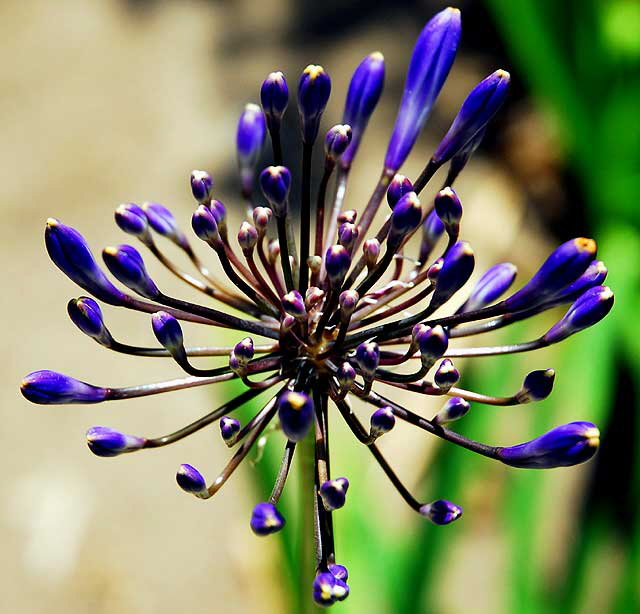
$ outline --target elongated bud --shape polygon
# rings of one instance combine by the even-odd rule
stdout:
[[[479,131],[483,130],[489,121],[493,117],[505,100],[510,81],[510,74],[503,70],[497,70],[482,81],[472,90],[463,104],[447,133],[438,147],[432,158],[433,162],[440,165],[448,161],[466,145]]]
[[[85,334],[94,339],[102,345],[108,345],[112,342],[112,337],[104,323],[102,312],[98,304],[93,299],[86,297],[70,300],[67,306],[67,310],[70,317],[74,324]]]
[[[200,204],[206,204],[211,200],[211,196],[213,185],[213,179],[207,171],[197,170],[192,170],[190,177],[190,182],[192,193],[196,201]]]
[[[582,275],[574,282],[563,289],[554,297],[553,301],[569,301],[577,299],[589,289],[596,286],[601,286],[607,277],[608,269],[602,261],[593,261]]]
[[[448,338],[442,326],[438,325],[434,327],[423,325],[418,329],[414,328],[414,339],[418,347],[420,353],[423,366],[430,368],[437,360],[443,356],[448,347]]]
[[[574,282],[584,273],[596,255],[596,243],[592,239],[578,238],[564,243],[553,252],[527,284],[520,290],[505,300],[505,307],[511,311],[534,307],[543,303],[565,287]]]
[[[253,218],[255,226],[261,236],[265,233],[272,216],[273,212],[267,207],[257,207],[253,209]]]
[[[438,216],[435,211],[431,211],[426,217],[422,227],[422,239],[420,247],[419,260],[422,263],[426,263],[437,242],[442,236],[445,230],[444,225]]]
[[[340,394],[343,395],[349,392],[356,378],[356,372],[353,366],[349,362],[344,362],[337,368],[336,376],[340,389]]]
[[[445,393],[449,391],[460,379],[460,374],[453,362],[449,359],[444,359],[438,367],[434,375],[434,383]]]
[[[105,303],[115,305],[122,305],[127,297],[111,283],[97,264],[92,253],[83,237],[79,232],[55,219],[49,217],[45,231],[45,242],[47,251],[51,259],[57,267],[75,283]]]
[[[613,306],[614,298],[613,292],[607,286],[596,286],[588,290],[574,302],[562,319],[557,323],[545,334],[544,339],[547,343],[556,343],[597,323],[607,315]]]
[[[437,525],[446,525],[458,519],[464,511],[457,505],[445,500],[438,500],[431,503],[423,505],[419,511],[421,515],[427,518]]]
[[[351,250],[358,236],[359,232],[358,226],[352,223],[345,222],[339,227],[338,234],[338,241],[340,245],[344,246],[347,250]]]
[[[319,493],[323,503],[325,510],[330,512],[341,508],[344,506],[346,499],[346,495],[349,485],[347,478],[343,477],[326,481],[320,486]]]
[[[239,167],[243,195],[248,196],[252,193],[256,167],[263,148],[266,136],[266,120],[261,108],[257,104],[248,103],[239,118],[236,139],[238,167]]]
[[[298,87],[298,105],[301,121],[303,142],[310,145],[315,141],[318,131],[321,117],[327,104],[331,90],[331,80],[322,66],[310,65],[305,68],[301,76]]]
[[[117,225],[125,232],[139,238],[144,241],[149,239],[149,226],[146,214],[142,208],[133,203],[125,203],[118,206],[115,212],[114,217]]]
[[[341,159],[341,167],[346,168],[350,167],[359,147],[361,139],[371,116],[379,100],[384,85],[385,69],[384,56],[379,52],[373,52],[366,57],[356,69],[351,79],[346,99],[342,122],[351,126],[353,134],[350,144]]]
[[[172,356],[180,358],[186,357],[182,329],[177,319],[169,313],[162,311],[152,314],[152,328],[155,336],[158,341]]]
[[[466,400],[459,397],[451,397],[445,404],[432,420],[433,423],[440,425],[446,424],[458,420],[468,413],[470,405]]]
[[[363,253],[366,265],[370,269],[374,267],[377,262],[380,252],[380,243],[377,239],[373,238],[374,239],[368,239],[364,242],[363,247]]]
[[[111,273],[122,283],[130,289],[143,296],[150,299],[155,299],[159,294],[159,290],[147,272],[142,257],[138,251],[131,246],[125,245],[121,245],[116,247],[108,247],[103,250],[103,260]]]
[[[142,207],[147,217],[149,223],[155,232],[167,238],[182,249],[188,249],[188,242],[185,235],[179,227],[172,213],[165,207],[159,203],[151,202],[144,202]]]
[[[89,429],[86,434],[88,447],[95,455],[102,457],[112,457],[131,452],[141,449],[146,444],[146,438],[123,434],[108,427],[95,426]]]
[[[176,480],[181,489],[186,492],[198,496],[207,495],[207,489],[205,480],[201,473],[195,468],[188,464],[182,464],[179,468],[176,474]]]
[[[224,416],[219,423],[222,437],[225,442],[229,442],[240,430],[241,426],[239,421],[228,416]]]
[[[21,384],[21,392],[26,399],[36,404],[55,404],[96,403],[106,400],[108,393],[108,389],[94,386],[57,372],[46,370],[42,370],[31,373],[24,378]]]
[[[325,257],[325,268],[332,287],[339,287],[350,267],[351,263],[351,257],[348,250],[341,245],[334,245],[327,250]]]
[[[355,356],[355,360],[362,374],[365,379],[372,379],[379,364],[380,356],[380,352],[378,344],[374,342],[364,342],[357,346]]]
[[[264,195],[272,207],[274,213],[278,216],[282,216],[286,213],[287,204],[291,183],[291,175],[288,169],[283,166],[270,166],[263,170],[260,175],[260,184]]]
[[[419,200],[415,192],[409,192],[400,198],[396,204],[391,215],[388,239],[389,246],[394,248],[397,247],[404,237],[411,233],[419,226],[422,216],[422,212]]]
[[[461,203],[457,195],[453,189],[449,187],[444,187],[436,196],[434,204],[436,213],[442,222],[448,234],[458,236],[461,217],[462,219],[463,209]]]
[[[258,240],[259,235],[257,229],[246,221],[241,224],[238,234],[238,243],[243,252],[249,254],[253,251]]]
[[[555,371],[551,369],[533,371],[526,375],[521,390],[515,395],[519,403],[537,402],[545,399],[551,394],[555,378]]]
[[[330,129],[327,133],[325,139],[325,152],[327,159],[334,164],[343,154],[351,142],[352,136],[352,131],[350,126],[346,124],[338,124]]]
[[[192,216],[192,228],[196,236],[215,249],[223,245],[217,222],[210,208],[204,205],[199,205]]]
[[[283,432],[288,439],[292,441],[300,441],[305,437],[309,430],[313,421],[314,411],[314,404],[312,399],[307,394],[300,392],[286,391],[280,395],[278,402],[278,414]]]
[[[396,420],[391,407],[386,406],[373,412],[370,419],[370,437],[377,438],[390,431],[395,427]]]
[[[412,182],[405,175],[399,174],[395,174],[387,190],[387,202],[390,208],[393,210],[398,202],[404,195],[414,191]]]
[[[277,71],[269,74],[262,85],[260,94],[261,102],[269,130],[279,130],[281,119],[288,105],[289,93],[288,87],[283,72]]]
[[[274,504],[265,502],[266,503],[260,503],[254,507],[250,522],[250,526],[253,532],[259,536],[266,536],[279,531],[285,526],[285,519],[278,511]]]
[[[460,10],[452,8],[447,8],[434,16],[425,26],[416,43],[410,63],[400,107],[385,159],[385,169],[390,172],[395,172],[401,167],[410,152],[430,113],[434,103],[446,79],[456,54],[461,32]]]
[[[502,263],[494,266],[487,270],[480,278],[472,290],[469,297],[460,311],[465,312],[474,311],[485,307],[489,305],[499,298],[512,284],[517,274],[517,267],[510,263]]]
[[[431,303],[433,307],[442,305],[452,297],[458,290],[462,288],[469,279],[473,271],[475,260],[473,251],[469,243],[462,241],[457,243],[446,253],[442,267],[438,274],[435,288]]]
[[[557,427],[538,438],[526,443],[510,447],[498,448],[497,453],[498,457],[503,463],[515,467],[524,468],[545,469],[563,466],[572,466],[589,460],[595,453],[599,445],[599,430],[595,425],[589,422],[578,421]]]
[[[292,289],[292,291],[284,295],[282,299],[282,305],[286,313],[294,317],[298,320],[306,320],[307,314],[303,297],[298,291]]]

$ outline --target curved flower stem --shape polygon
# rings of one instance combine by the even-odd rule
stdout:
[[[316,498],[315,487],[315,443],[313,434],[309,433],[298,445],[299,470],[299,503],[300,535],[299,588],[298,595],[300,600],[295,612],[305,614],[319,611],[310,597],[316,569],[315,538],[314,524],[315,520],[315,502]]]

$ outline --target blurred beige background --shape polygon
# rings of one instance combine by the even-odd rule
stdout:
[[[254,499],[245,466],[213,501],[204,503],[183,495],[174,483],[175,470],[181,462],[191,462],[213,477],[228,455],[213,428],[167,449],[112,459],[96,459],[84,445],[84,432],[91,425],[113,426],[127,432],[153,436],[172,431],[212,409],[211,391],[198,390],[100,406],[40,407],[27,403],[18,392],[19,381],[27,372],[48,367],[97,384],[119,386],[177,377],[177,368],[165,361],[141,360],[110,354],[77,332],[66,316],[66,300],[81,293],[47,260],[42,237],[45,219],[52,215],[81,230],[95,249],[125,240],[113,222],[112,212],[120,202],[154,200],[170,205],[186,228],[192,208],[187,179],[191,168],[209,168],[216,178],[233,170],[235,123],[243,104],[257,98],[260,80],[271,70],[286,69],[291,83],[308,62],[322,62],[332,76],[335,94],[326,115],[337,123],[351,71],[365,54],[378,48],[386,54],[391,84],[402,80],[412,41],[395,35],[405,19],[399,14],[396,23],[379,22],[353,33],[333,48],[308,48],[302,58],[282,44],[291,8],[287,2],[243,0],[235,3],[176,2],[140,3],[135,11],[117,0],[66,0],[59,2],[6,0],[0,4],[0,118],[0,199],[3,215],[2,232],[4,350],[0,447],[4,475],[0,488],[0,609],[12,613],[128,613],[281,612],[275,542],[254,538],[247,526]],[[474,185],[467,198],[466,234],[482,256],[481,269],[506,254],[520,264],[545,241],[534,232],[519,234],[524,213],[519,193],[500,170],[479,159],[460,185]],[[392,92],[383,99],[369,133],[348,195],[354,205],[366,198],[390,133],[397,99]],[[438,105],[448,120],[475,78],[493,67],[460,59]],[[424,437],[407,429],[404,437],[384,443],[409,483],[417,478],[416,458],[425,452]],[[147,345],[153,343],[148,317],[106,309],[109,324],[120,339]],[[478,581],[500,574],[500,561],[479,563],[471,557]],[[401,529],[406,512],[396,496],[390,493],[385,508]],[[387,489],[379,472],[372,471],[370,482],[357,489]],[[415,155],[406,169],[411,176],[421,168],[421,157]],[[493,537],[491,528],[477,535],[480,545]],[[484,607],[492,607],[492,595],[483,595]],[[500,224],[488,229],[487,219],[500,219]],[[401,455],[409,447],[417,456]],[[222,196],[231,206],[232,194]]]

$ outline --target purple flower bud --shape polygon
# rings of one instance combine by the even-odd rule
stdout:
[[[432,420],[433,423],[440,425],[446,424],[452,422],[461,418],[469,412],[470,405],[467,401],[459,397],[451,397],[445,404]]]
[[[145,202],[142,206],[151,227],[160,235],[164,236],[183,249],[188,248],[188,242],[184,234],[180,229],[172,213],[165,207],[159,203],[149,202]]]
[[[225,416],[221,418],[219,423],[222,437],[225,442],[229,442],[239,431],[241,427],[240,423],[238,420]]]
[[[210,208],[204,205],[199,205],[192,216],[192,228],[196,236],[214,248],[222,246],[222,241],[216,220]]]
[[[245,195],[251,195],[256,167],[265,142],[267,128],[264,114],[258,105],[249,103],[245,107],[239,119],[236,140],[238,165],[240,171],[242,190]]]
[[[438,367],[434,375],[434,383],[445,393],[449,391],[451,387],[455,385],[460,380],[460,374],[453,362],[449,359],[444,359]]]
[[[419,200],[415,192],[409,192],[400,198],[396,204],[391,215],[388,239],[389,246],[394,248],[397,247],[404,237],[412,232],[419,226],[422,216],[422,212]]]
[[[363,342],[356,347],[355,360],[362,374],[365,379],[372,379],[379,364],[380,356],[380,352],[378,344],[374,342]]]
[[[279,242],[276,238],[268,242],[267,249],[267,254],[268,260],[271,265],[275,265],[276,262],[280,256],[280,249]]]
[[[346,210],[341,212],[338,216],[337,221],[339,224],[348,223],[355,224],[357,217],[357,210]]]
[[[125,232],[143,239],[149,236],[149,226],[146,214],[142,208],[135,204],[131,203],[126,203],[118,206],[114,215],[117,225]]]
[[[445,255],[442,268],[438,274],[435,291],[432,298],[431,305],[435,307],[443,304],[451,298],[458,290],[462,288],[469,279],[473,271],[475,262],[473,250],[467,242],[462,241],[455,244]]]
[[[347,250],[351,250],[358,236],[359,232],[358,226],[352,223],[346,222],[339,227],[338,232],[338,241],[340,245],[344,246]]]
[[[414,191],[412,182],[404,175],[400,174],[396,174],[391,181],[387,190],[387,202],[390,208],[393,210],[398,202],[404,195]]]
[[[351,127],[347,124],[338,124],[330,129],[327,133],[325,139],[325,153],[327,158],[334,162],[340,158],[351,142],[352,136],[352,132]]]
[[[319,493],[323,503],[325,510],[330,512],[341,508],[344,506],[346,499],[346,494],[349,486],[349,482],[345,477],[326,481],[320,486]]]
[[[273,503],[259,503],[254,508],[250,523],[251,528],[254,533],[259,536],[266,536],[277,532],[283,528],[285,524],[285,520]]]
[[[417,343],[423,365],[433,365],[435,361],[442,357],[448,348],[448,338],[442,326],[438,325],[433,328],[427,325],[423,325],[416,331],[414,327],[414,340]]]
[[[200,204],[206,204],[210,201],[213,184],[213,180],[211,176],[207,171],[197,170],[192,170],[190,177],[190,182],[192,193],[196,201]]]
[[[348,571],[346,567],[342,565],[337,564],[333,563],[328,565],[329,572],[338,580],[344,581],[348,580]]]
[[[70,317],[73,322],[82,332],[96,340],[100,344],[107,345],[113,340],[104,323],[102,312],[98,304],[93,299],[86,297],[79,298],[70,300],[67,306],[67,310]]]
[[[427,277],[432,284],[435,284],[444,264],[444,258],[438,258],[427,270]]]
[[[464,511],[457,505],[445,500],[438,500],[431,503],[423,505],[419,511],[421,515],[427,518],[437,525],[447,525],[459,518]]]
[[[440,165],[448,161],[470,141],[479,131],[483,129],[504,102],[510,82],[510,74],[503,70],[497,70],[482,81],[471,91],[460,109],[449,130],[438,147],[432,158],[434,162]]]
[[[260,98],[264,113],[270,130],[279,128],[281,119],[288,104],[289,93],[287,84],[284,76],[282,72],[278,71],[269,74],[261,86]]]
[[[578,238],[564,243],[555,250],[526,285],[520,290],[505,300],[505,306],[509,311],[513,311],[538,306],[575,281],[584,273],[596,255],[596,243],[592,239]]]
[[[309,310],[316,306],[323,300],[325,296],[325,292],[319,288],[315,286],[310,286],[307,290],[305,294],[305,307]]]
[[[551,369],[533,371],[526,375],[521,390],[517,393],[516,397],[519,403],[537,402],[545,399],[551,394],[555,378],[555,371]]]
[[[422,264],[426,262],[434,247],[445,231],[444,225],[434,210],[427,215],[422,227],[422,239],[420,247],[419,260]]]
[[[288,169],[283,166],[269,166],[261,172],[259,180],[264,195],[271,205],[276,215],[281,217],[285,214],[291,183],[291,175]]]
[[[351,257],[348,250],[341,245],[334,245],[327,250],[325,257],[325,268],[332,287],[336,287],[340,285],[351,265]]]
[[[449,187],[444,187],[436,196],[434,204],[436,213],[442,222],[445,228],[449,234],[457,234],[462,216],[463,210],[461,203],[457,195],[453,189]]]
[[[159,343],[172,355],[184,355],[184,342],[182,329],[177,319],[169,313],[161,311],[152,314],[152,328],[155,336]]]
[[[363,249],[363,253],[366,265],[370,268],[374,267],[378,259],[380,252],[380,243],[376,238],[364,240]]]
[[[596,286],[588,290],[573,303],[563,318],[550,329],[544,336],[544,340],[548,343],[556,343],[597,323],[607,315],[613,306],[614,298],[613,292],[607,286]]]
[[[182,464],[179,468],[176,474],[176,480],[181,489],[188,493],[193,494],[197,496],[202,495],[207,493],[207,488],[205,480],[201,473],[194,467],[188,464]]]
[[[45,233],[45,241],[48,254],[56,266],[75,283],[105,303],[115,305],[122,305],[127,297],[111,283],[97,264],[85,240],[79,232],[53,218],[48,218]]]
[[[379,52],[373,52],[366,57],[356,69],[352,77],[347,94],[343,116],[343,123],[351,126],[353,133],[351,143],[341,158],[341,165],[345,168],[349,168],[357,152],[360,142],[370,118],[379,100],[384,85],[385,67],[383,55]]]
[[[377,438],[390,431],[394,428],[396,421],[395,416],[390,406],[386,406],[373,412],[370,419],[370,436]]]
[[[21,384],[21,392],[26,399],[36,404],[52,404],[97,403],[107,399],[108,389],[96,387],[60,373],[47,370],[42,370],[31,373],[24,378]]]
[[[273,213],[268,207],[257,207],[253,209],[253,217],[254,223],[260,234],[265,232]]]
[[[328,607],[334,604],[336,600],[334,593],[336,582],[336,578],[329,572],[323,572],[316,575],[313,584],[313,588],[312,592],[313,598],[316,604],[322,607]]]
[[[254,355],[254,346],[253,341],[250,337],[246,337],[239,342],[234,346],[233,352],[240,363],[244,365],[248,364],[249,361],[253,359]]]
[[[356,372],[354,368],[351,364],[347,362],[343,362],[338,368],[336,374],[336,378],[341,389],[341,391],[348,392],[351,388],[356,377]]]
[[[598,429],[593,423],[577,421],[557,427],[543,435],[529,442],[510,447],[498,448],[497,453],[498,457],[503,463],[515,467],[524,468],[545,469],[563,466],[572,466],[586,461],[594,455],[599,445],[599,438],[600,434]]]
[[[328,101],[331,90],[331,79],[322,66],[310,65],[305,68],[301,76],[298,87],[298,105],[302,126],[302,133],[303,143],[312,144],[315,140],[318,132],[320,120]]]
[[[589,289],[593,287],[602,285],[606,278],[608,273],[608,269],[602,261],[593,261],[586,270],[577,280],[560,291],[554,298],[554,300],[570,301],[576,299]]]
[[[280,395],[278,402],[278,414],[283,432],[290,441],[300,441],[305,437],[309,430],[313,421],[314,411],[314,404],[312,399],[307,394],[300,392],[286,391]]]
[[[161,293],[147,272],[142,257],[138,251],[131,246],[125,245],[121,245],[116,247],[108,247],[103,250],[103,260],[111,273],[122,283],[130,289],[147,298],[154,299]]]
[[[466,312],[473,311],[483,308],[491,304],[497,299],[512,285],[517,273],[517,267],[510,263],[502,263],[494,266],[487,270],[476,283],[463,307],[462,311]]]
[[[241,225],[239,230],[237,239],[240,246],[244,253],[249,253],[254,249],[259,237],[257,229],[252,225],[245,221]]]
[[[286,313],[294,317],[299,320],[305,320],[307,316],[304,300],[300,292],[293,290],[282,297],[282,305]]]
[[[401,167],[411,150],[431,111],[433,105],[446,79],[455,57],[461,33],[460,10],[453,8],[447,8],[434,16],[425,26],[416,43],[410,63],[400,107],[385,159],[385,168],[389,171],[395,172]]]
[[[341,313],[341,317],[348,318],[352,315],[356,308],[358,304],[359,298],[359,294],[354,290],[346,290],[340,294],[339,298],[339,302]]]
[[[216,199],[212,199],[209,204],[208,208],[209,208],[215,220],[219,230],[222,230],[222,228],[226,223],[226,207],[221,201]]]
[[[343,601],[349,596],[350,590],[348,584],[343,580],[335,578],[335,583],[333,589],[333,594],[336,601]]]
[[[141,449],[146,444],[146,438],[123,434],[108,427],[103,427],[97,426],[89,429],[86,435],[89,449],[96,455],[102,457],[112,457],[131,452]]]

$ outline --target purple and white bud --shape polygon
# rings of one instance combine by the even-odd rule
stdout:
[[[329,480],[322,483],[319,490],[319,494],[321,498],[326,511],[331,512],[341,508],[344,506],[346,499],[346,494],[349,486],[349,482],[345,477]]]
[[[392,409],[388,405],[373,412],[370,418],[370,437],[378,439],[377,438],[387,433],[393,429],[396,423],[396,419]]]
[[[390,208],[393,210],[398,202],[404,195],[414,191],[412,182],[404,175],[400,174],[396,174],[391,181],[387,190],[387,202]]]
[[[346,124],[338,124],[330,129],[327,133],[325,139],[325,153],[327,160],[334,164],[343,154],[351,142],[352,136],[352,131],[350,126]]]
[[[362,343],[357,346],[354,358],[362,374],[365,379],[373,379],[375,372],[378,367],[380,359],[380,351],[377,343],[369,341]]]
[[[521,403],[537,402],[546,399],[551,393],[553,388],[555,377],[555,371],[551,369],[533,371],[526,375],[521,389],[516,395],[516,399]]]
[[[303,144],[311,144],[315,141],[318,131],[321,117],[326,107],[331,91],[331,79],[322,66],[314,65],[309,65],[304,70],[301,76],[298,87],[298,107],[301,119]]]
[[[380,242],[374,238],[365,240],[363,244],[363,253],[366,265],[371,270],[376,264],[379,257],[381,247]]]
[[[118,206],[115,212],[114,217],[117,225],[125,232],[139,238],[144,241],[149,239],[149,225],[146,214],[142,208],[133,203],[125,203]]]
[[[466,400],[459,397],[451,397],[445,404],[432,420],[433,424],[442,425],[458,420],[468,413],[470,405]]]
[[[288,200],[291,183],[291,175],[289,170],[283,166],[269,166],[261,172],[259,179],[263,194],[270,204],[275,214],[281,217],[286,214]]]
[[[154,313],[151,317],[153,332],[159,343],[173,356],[181,359],[186,357],[183,334],[181,326],[177,319],[169,313],[162,311]]]
[[[147,217],[149,224],[156,233],[167,238],[182,249],[188,249],[188,242],[186,237],[178,225],[172,213],[165,207],[159,203],[151,202],[146,202],[141,205]]]
[[[107,399],[109,390],[94,386],[57,372],[46,370],[42,370],[28,374],[21,383],[21,392],[26,399],[34,403],[46,405],[51,404],[99,403]]]
[[[457,236],[458,234],[463,211],[461,203],[457,195],[453,189],[449,187],[445,187],[436,195],[434,203],[436,213],[442,222],[447,232],[450,236]]]
[[[434,382],[443,393],[447,393],[460,379],[460,374],[453,362],[449,359],[444,359],[438,367],[434,375]]]
[[[199,497],[207,496],[208,494],[205,480],[201,473],[195,468],[188,464],[182,464],[179,468],[176,474],[176,480],[181,489],[186,492]]]
[[[131,246],[125,245],[121,245],[116,247],[108,247],[103,250],[103,260],[111,273],[122,283],[129,288],[142,296],[150,299],[154,299],[158,297],[160,293],[157,287],[147,272],[142,257],[138,251]]]
[[[132,452],[143,448],[147,441],[146,438],[123,434],[108,427],[95,426],[89,429],[86,434],[88,447],[95,455],[102,457],[114,457],[124,453]]]
[[[261,86],[260,99],[269,130],[279,130],[281,119],[288,105],[289,93],[288,87],[283,72],[277,71],[269,74]]]
[[[85,334],[94,339],[102,345],[108,345],[113,341],[112,337],[104,323],[102,312],[97,302],[90,298],[86,297],[81,297],[77,299],[71,299],[67,305],[67,309],[69,316],[75,325]]]
[[[423,505],[419,511],[421,515],[427,518],[437,525],[446,525],[458,519],[464,511],[457,505],[445,500],[438,500],[431,503]]]
[[[211,209],[204,205],[199,205],[192,216],[192,228],[196,236],[215,249],[223,246],[222,238],[220,234],[217,222]]]
[[[247,222],[243,221],[238,232],[238,243],[243,252],[243,253],[250,254],[256,246],[259,235],[258,231],[254,226]]]
[[[219,423],[222,438],[226,442],[230,442],[240,430],[241,426],[239,421],[224,415],[221,419]]]
[[[438,325],[434,327],[423,325],[420,329],[416,330],[414,326],[414,340],[418,347],[421,357],[423,367],[431,368],[436,361],[443,356],[448,348],[448,338],[442,326]]]
[[[304,300],[300,292],[293,290],[282,297],[282,305],[285,312],[298,320],[306,320],[307,314]]]
[[[273,213],[271,209],[267,207],[255,207],[252,214],[255,226],[261,236],[265,233],[269,223],[272,217]]]
[[[325,292],[319,288],[315,286],[310,286],[307,290],[305,294],[305,307],[310,310],[318,305],[323,300],[325,296]]]
[[[359,294],[354,290],[346,290],[340,294],[339,299],[341,321],[347,321],[351,316],[357,307],[359,299]]]
[[[278,511],[274,504],[266,502],[257,504],[253,510],[250,522],[250,526],[255,535],[262,536],[266,536],[280,531],[285,526],[285,519]]]
[[[313,421],[314,413],[314,403],[310,396],[302,392],[284,391],[277,400],[278,414],[282,430],[287,438],[292,441],[301,441],[309,431]]]
[[[347,273],[351,265],[351,257],[349,252],[343,245],[334,245],[327,250],[325,257],[325,269],[331,285],[334,288],[339,287]]]
[[[352,223],[346,222],[339,227],[338,232],[338,243],[343,246],[350,251],[354,245],[358,237],[359,231],[358,226]]]
[[[391,215],[388,239],[389,248],[396,249],[407,235],[413,232],[420,224],[422,216],[422,211],[419,200],[415,192],[409,192],[400,198],[396,204]]]
[[[191,172],[190,179],[191,191],[196,201],[200,204],[208,204],[211,199],[211,197],[213,186],[213,179],[207,171],[198,170],[194,170]]]

